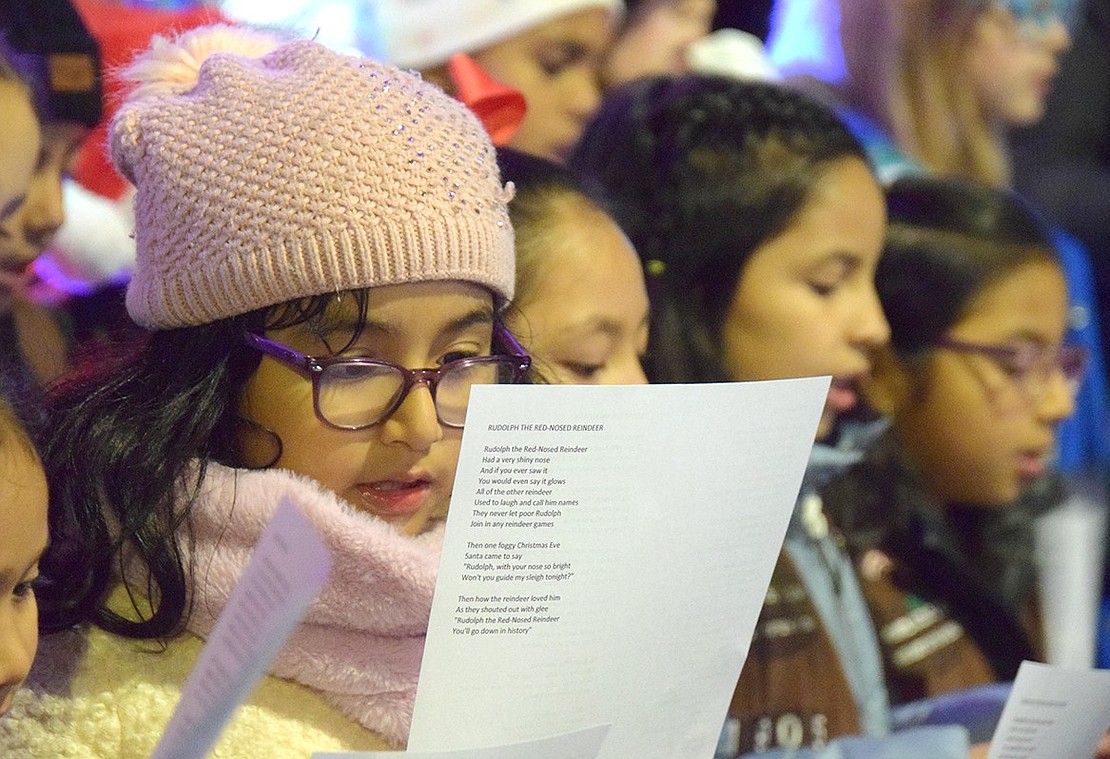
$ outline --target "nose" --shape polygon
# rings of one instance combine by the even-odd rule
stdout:
[[[23,227],[23,234],[33,249],[32,257],[37,256],[49,243],[63,223],[65,218],[63,202],[62,181],[60,174],[50,171],[44,171],[36,174],[29,189],[25,203],[17,214],[21,219]]]
[[[1053,425],[1071,416],[1075,409],[1075,395],[1073,387],[1061,370],[1057,368],[1052,371],[1047,380],[1047,384],[1036,406],[1036,412],[1039,419],[1047,424]]]
[[[30,669],[37,646],[37,634],[35,624],[28,624],[22,617],[27,611],[23,608],[13,609],[10,595],[4,602],[4,608],[0,612],[0,690],[18,686],[26,677]],[[36,614],[33,603],[29,613]]]
[[[576,123],[584,127],[585,123],[591,118],[600,105],[601,101],[601,94],[599,76],[596,66],[584,68],[568,83],[566,104],[568,112]]]
[[[438,419],[434,400],[430,388],[422,381],[414,385],[397,409],[381,424],[381,435],[384,443],[400,443],[414,450],[427,451],[432,444],[443,438],[443,428]]]
[[[605,384],[627,384],[632,385],[648,383],[640,358],[635,352],[630,352],[611,363],[611,370],[605,380]]]
[[[854,323],[851,337],[854,344],[864,349],[869,350],[885,345],[890,339],[890,329],[881,305],[878,295],[873,286],[869,283],[862,294],[857,304],[858,310]]]
[[[1044,44],[1052,53],[1057,54],[1061,53],[1071,47],[1071,36],[1067,25],[1058,17],[1054,17],[1044,32]]]

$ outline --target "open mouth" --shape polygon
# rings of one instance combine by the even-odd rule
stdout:
[[[1039,477],[1046,471],[1046,455],[1040,451],[1025,451],[1018,454],[1018,474],[1024,480],[1031,480]]]
[[[858,405],[860,397],[856,378],[834,378],[829,389],[827,405],[838,413],[843,413],[851,410]]]

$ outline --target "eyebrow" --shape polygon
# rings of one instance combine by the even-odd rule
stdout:
[[[584,321],[571,326],[570,332],[598,332],[611,339],[618,339],[622,333],[622,328],[619,322],[606,317],[592,317]],[[637,328],[648,326],[650,322],[650,316],[646,316],[637,326]]]
[[[1006,342],[1022,342],[1034,344],[1040,347],[1046,347],[1053,344],[1054,341],[1047,339],[1043,334],[1039,334],[1028,328],[1022,327],[1006,335],[1002,340]],[[1066,337],[1063,342],[1066,342]]]

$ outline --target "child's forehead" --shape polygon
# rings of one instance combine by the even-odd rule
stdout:
[[[350,338],[372,333],[403,340],[414,332],[439,331],[455,332],[475,328],[490,329],[495,321],[494,296],[487,288],[469,282],[453,281],[431,281],[369,288],[365,290],[341,292],[327,297],[326,302],[317,301],[310,317],[284,329],[333,343],[337,337]]]
[[[5,489],[12,485],[23,487],[35,486],[44,479],[43,468],[38,456],[30,442],[23,437],[4,431],[0,433],[0,509],[4,508],[3,499]]]

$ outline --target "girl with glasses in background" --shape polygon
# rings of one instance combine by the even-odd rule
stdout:
[[[1062,53],[1070,46],[1069,25],[1075,14],[1076,0],[926,0],[919,2],[877,0],[775,0],[768,39],[768,55],[786,81],[836,105],[863,141],[884,181],[907,171],[955,174],[998,186],[1008,185],[1012,173],[1005,129],[1039,121]]]
[[[846,735],[858,745],[893,756],[967,757],[969,741],[961,728],[894,734],[879,645],[852,563],[831,532],[815,489],[833,473],[861,456],[861,451],[833,445],[838,421],[856,407],[860,382],[870,374],[873,355],[889,336],[873,281],[885,234],[886,211],[882,192],[859,143],[829,109],[811,98],[782,87],[709,76],[641,79],[610,92],[571,157],[569,164],[606,189],[615,216],[646,263],[653,311],[646,372],[652,382],[708,382],[766,380],[831,374],[833,380],[801,492],[730,708],[716,757],[730,759],[739,755],[804,756]],[[744,529],[744,525],[721,525],[720,529]]]
[[[304,757],[314,751],[396,748],[405,745],[470,386],[523,380],[530,362],[499,322],[514,285],[513,237],[493,147],[480,123],[463,105],[411,73],[363,59],[342,56],[313,41],[288,42],[230,27],[206,27],[155,43],[129,70],[137,85],[112,122],[112,160],[136,186],[137,264],[127,292],[127,311],[147,331],[136,341],[90,356],[51,394],[43,462],[60,483],[53,493],[51,547],[44,562],[43,623],[49,631],[24,704],[17,703],[0,738],[3,755],[150,756],[184,681],[278,501],[292,499],[325,540],[334,564],[328,583],[214,750],[224,756]]]
[[[909,173],[964,177],[997,188],[1010,188],[1014,169],[1008,134],[1015,127],[1029,126],[1041,119],[1082,0],[776,0],[768,43],[769,54],[789,84],[828,100],[860,138],[884,184]],[[1110,470],[1110,399],[1091,258],[1085,246],[1061,229],[1052,228],[1053,243],[1065,272],[1070,306],[1068,342],[1086,347],[1090,364],[1075,399],[1076,412],[1060,425],[1057,436],[1059,452],[1049,476],[1064,478],[1066,487],[1043,491],[1058,507],[1046,526],[1091,533],[1104,531],[1107,474]],[[1102,570],[1102,547],[1093,541],[1054,558],[1044,578],[1059,585],[1057,613],[1068,618],[1046,630],[1051,660],[1082,666],[1093,664],[1096,597],[1080,586],[1095,584]]]
[[[880,637],[892,701],[899,704],[983,683],[1012,680],[1022,659],[1043,659],[1036,581],[1033,522],[1048,499],[1031,497],[1054,460],[1056,427],[1074,410],[1074,397],[1086,363],[1085,349],[1066,344],[1068,305],[1063,272],[1046,228],[1019,196],[968,181],[905,177],[888,189],[888,234],[875,283],[891,329],[890,345],[881,350],[862,392],[870,405],[890,421],[863,458],[822,490],[828,514],[847,539]]]

